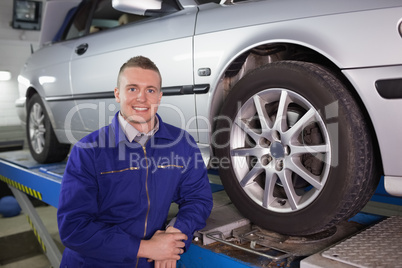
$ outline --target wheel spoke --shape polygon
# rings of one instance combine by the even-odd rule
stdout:
[[[294,156],[308,153],[312,154],[317,153],[328,153],[330,150],[330,148],[328,144],[325,144],[321,145],[290,145],[291,152],[291,156]]]
[[[322,186],[321,179],[319,176],[314,175],[305,168],[301,163],[299,158],[291,158],[287,159],[285,164],[287,169],[297,174],[317,190],[321,190]]]
[[[266,208],[272,204],[276,199],[273,194],[277,179],[277,175],[273,172],[272,173],[272,169],[266,169],[265,180],[265,185],[263,198],[262,202],[262,206]]]
[[[45,118],[44,114],[42,114],[38,117],[37,121],[38,125],[42,126],[43,127],[44,122],[44,118]]]
[[[255,166],[254,166],[244,177],[240,182],[240,184],[243,188],[246,187],[251,184],[256,177],[263,172],[263,169],[259,167]]]
[[[30,123],[29,121],[30,126],[29,124],[30,129],[34,129],[34,127],[35,127],[37,123],[35,117],[34,112],[32,112],[29,117]]]
[[[256,152],[257,149],[253,148],[238,148],[231,150],[231,156],[253,156],[257,155]]]
[[[260,96],[256,95],[253,98],[255,107],[257,111],[258,117],[261,125],[262,131],[263,132],[269,129],[270,129],[270,125],[272,125],[272,122],[269,117],[264,107],[266,103]]]
[[[43,151],[44,147],[44,139],[43,135],[40,135],[40,134],[36,136],[36,151],[39,153]]]
[[[312,108],[310,108],[291,128],[283,134],[283,142],[287,143],[288,144],[290,143],[292,139],[296,139],[303,129],[303,127],[307,126],[310,122],[312,122],[316,115],[316,111]]]
[[[40,123],[40,119],[42,114],[42,110],[40,106],[37,104],[35,104],[33,108],[34,108],[34,113],[33,111],[35,123],[38,124]]]
[[[238,118],[236,118],[235,123],[238,126],[247,134],[257,143],[258,139],[259,139],[260,135],[259,135],[250,128],[242,119]]]
[[[286,91],[282,91],[280,97],[279,104],[275,121],[274,128],[275,129],[281,132],[284,132],[288,129],[286,119],[287,117],[287,111],[290,100]]]
[[[285,171],[278,174],[278,176],[282,184],[286,194],[287,198],[287,200],[291,209],[294,210],[298,209],[298,203],[301,197],[297,195],[294,189],[292,181],[292,174],[289,170],[285,170]]]

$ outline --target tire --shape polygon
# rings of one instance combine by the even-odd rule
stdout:
[[[250,72],[235,85],[228,95],[218,119],[214,142],[215,153],[220,159],[220,177],[227,193],[233,203],[243,215],[262,228],[290,235],[309,235],[328,230],[341,221],[349,218],[358,212],[368,202],[374,191],[380,178],[375,159],[375,151],[369,128],[363,115],[353,97],[339,79],[329,71],[315,64],[302,62],[283,61],[269,64]]]
[[[48,163],[59,162],[65,159],[69,152],[71,144],[63,144],[59,143],[53,129],[46,110],[39,95],[35,93],[29,100],[27,106],[27,117],[26,132],[29,149],[33,158],[40,163]]]

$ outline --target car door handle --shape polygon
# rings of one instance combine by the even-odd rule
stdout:
[[[76,46],[75,53],[79,55],[83,55],[87,50],[88,49],[88,45],[89,44],[86,43],[82,44],[77,47]]]

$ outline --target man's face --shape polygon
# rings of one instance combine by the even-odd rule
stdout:
[[[142,132],[149,132],[154,126],[156,112],[161,100],[162,94],[160,87],[160,78],[158,73],[152,70],[144,69],[137,67],[128,67],[120,74],[120,88],[115,88],[114,92],[116,101],[120,104],[120,111],[123,117],[133,126],[138,130]]]

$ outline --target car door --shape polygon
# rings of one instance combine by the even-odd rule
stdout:
[[[113,92],[116,85],[118,72],[121,65],[133,56],[142,55],[150,58],[159,67],[162,77],[162,90],[164,94],[161,105],[158,111],[164,121],[182,128],[187,128],[197,140],[197,134],[195,126],[195,105],[194,94],[184,94],[187,87],[193,85],[192,56],[192,36],[194,29],[196,10],[183,12],[179,11],[172,14],[160,17],[133,17],[136,15],[123,14],[111,9],[110,1],[100,1],[93,12],[89,33],[77,40],[71,62],[71,80],[73,95],[77,103],[77,109],[84,123],[85,131],[93,131],[109,123],[114,115],[119,109],[119,105],[114,101]],[[138,20],[121,26],[118,21],[123,16],[128,16]],[[99,18],[98,14],[106,14],[110,14]],[[175,104],[181,103],[180,108]]]
[[[24,73],[34,86],[38,93],[44,100],[44,104],[52,122],[52,126],[60,141],[65,143],[69,142],[66,136],[73,136],[66,134],[66,130],[70,133],[83,128],[82,122],[78,114],[71,114],[74,109],[76,104],[71,97],[72,94],[69,76],[71,52],[75,45],[75,42],[71,40],[52,44],[44,47],[33,54],[30,60],[30,65],[34,67],[32,72]]]

